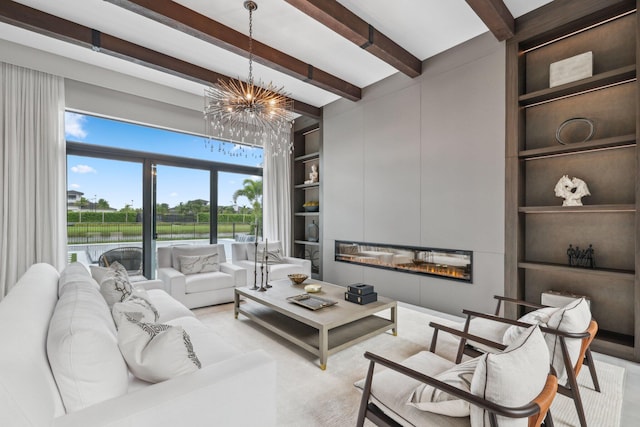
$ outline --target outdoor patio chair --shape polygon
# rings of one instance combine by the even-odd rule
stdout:
[[[129,276],[135,276],[142,275],[143,255],[143,250],[139,247],[120,247],[118,248],[112,249],[105,252],[100,255],[98,261],[99,266],[104,267],[108,267],[115,261],[119,262],[126,269]]]
[[[577,381],[577,377],[584,363],[588,366],[595,390],[600,393],[600,388],[590,347],[598,329],[597,322],[591,318],[586,300],[580,299],[555,310],[583,311],[582,317],[588,316],[587,328],[574,329],[576,323],[571,321],[566,314],[562,315],[563,320],[568,326],[560,325],[556,328],[541,325],[541,331],[546,334],[546,338],[553,365],[559,377],[558,392],[574,400],[574,404],[582,427],[588,426]],[[488,314],[467,310],[462,311],[467,317],[464,326],[463,331],[495,341],[501,341],[509,328],[525,328],[530,327],[532,322],[523,322],[527,317],[521,317],[518,321]],[[494,351],[477,341],[461,338],[456,359],[458,363],[464,354],[475,357],[487,351]],[[553,309],[555,308],[542,305],[500,296],[496,296],[498,303],[495,313],[499,313],[502,302],[539,309]],[[529,319],[536,317],[534,312],[530,312]]]
[[[364,356],[370,361],[366,378],[356,384],[363,392],[356,426],[361,427],[366,419],[379,426],[428,425],[466,426],[473,424],[490,426],[517,425],[540,426],[544,420],[545,426],[554,426],[549,408],[557,392],[557,380],[554,370],[549,364],[549,356],[543,336],[537,326],[531,326],[525,334],[506,351],[481,356],[458,365],[435,354],[438,330],[469,339],[477,340],[485,345],[494,346],[502,350],[506,346],[461,331],[431,322],[434,332],[430,350],[420,352],[400,363],[366,352]],[[376,364],[389,368],[374,374]],[[516,425],[518,418],[525,422]],[[505,389],[509,389],[510,393],[500,393]]]

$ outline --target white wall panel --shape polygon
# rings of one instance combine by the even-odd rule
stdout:
[[[332,119],[332,126],[327,129],[323,128],[323,154],[321,169],[322,189],[323,193],[321,209],[323,226],[321,230],[323,234],[323,276],[325,280],[337,279],[340,275],[334,261],[334,240],[354,240],[359,241],[363,239],[364,191],[364,159],[362,155],[363,145],[363,109],[356,108],[347,110]],[[362,271],[358,266],[357,271]]]
[[[364,112],[364,207],[365,241],[379,243],[419,245],[420,203],[420,152],[420,98],[419,85],[416,84],[366,103],[363,108]]]
[[[504,118],[505,47],[488,33],[424,62],[424,75],[412,80],[395,75],[363,91],[363,99],[357,103],[339,101],[324,108],[324,151],[325,173],[345,176],[342,169],[357,158],[364,159],[363,175],[351,174],[348,179],[361,181],[340,185],[336,182],[324,187],[324,215],[328,215],[324,233],[324,264],[325,280],[345,284],[361,281],[374,285],[379,293],[402,301],[459,315],[463,308],[489,311],[493,306],[492,295],[503,293],[504,253]],[[333,242],[337,239],[474,250],[474,277],[473,284],[334,262]],[[364,196],[352,193],[358,187],[363,189]],[[363,239],[349,237],[358,235],[363,229]],[[333,144],[356,144],[350,148]]]
[[[423,227],[422,240],[424,244],[439,247],[497,252],[502,252],[504,243],[504,74],[504,52],[499,50],[473,62],[436,76],[424,79],[422,87],[422,135],[423,151],[422,162],[423,178],[422,195]]]

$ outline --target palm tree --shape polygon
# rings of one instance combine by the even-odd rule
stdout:
[[[233,201],[235,205],[239,196],[240,197],[243,196],[247,198],[252,205],[254,210],[254,214],[259,215],[262,209],[262,197],[263,181],[259,180],[245,179],[243,182],[243,188],[236,191],[233,195]]]
[[[262,223],[262,199],[263,181],[259,180],[245,179],[243,182],[243,187],[235,192],[232,197],[234,205],[236,204],[238,197],[243,196],[247,198],[253,207],[253,213],[257,222]],[[255,233],[254,229],[251,233]]]

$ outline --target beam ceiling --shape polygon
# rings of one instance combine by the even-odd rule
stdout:
[[[371,25],[334,0],[285,0],[285,1],[334,31],[392,66],[403,73],[413,78],[419,76],[422,71],[421,61],[389,38],[377,30]]]
[[[498,41],[503,41],[509,39],[515,35],[515,20],[511,13],[502,0],[465,0],[469,5],[491,31]]]
[[[248,51],[249,37],[240,32],[211,19],[173,1],[167,0],[105,0],[114,4],[175,29],[224,49],[243,56],[248,57]],[[361,99],[361,89],[356,86],[300,60],[264,44],[254,39],[252,51],[257,62],[288,75],[352,101],[357,101]]]
[[[235,79],[141,46],[98,31],[90,28],[23,5],[14,1],[0,0],[0,21],[84,47],[155,69],[185,78],[202,84],[209,85],[216,83],[218,79],[231,80]],[[321,117],[321,109],[294,99],[294,112],[316,118]]]

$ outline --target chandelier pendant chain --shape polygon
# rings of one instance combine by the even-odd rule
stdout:
[[[246,0],[243,7],[249,11],[249,33],[248,48],[249,70],[248,80],[220,79],[205,90],[205,105],[204,112],[206,133],[210,138],[237,142],[248,145],[261,146],[272,155],[291,155],[293,146],[291,136],[294,122],[293,102],[282,87],[277,87],[270,83],[266,84],[260,80],[255,84],[253,73],[253,13],[259,7],[254,0]]]
[[[253,42],[253,35],[252,37],[253,31],[253,11],[258,7],[252,2],[245,2],[245,6],[249,11],[249,42],[248,46],[249,52],[249,71],[248,82],[252,94],[253,91],[253,75],[252,71],[253,67],[253,52],[252,48]]]

